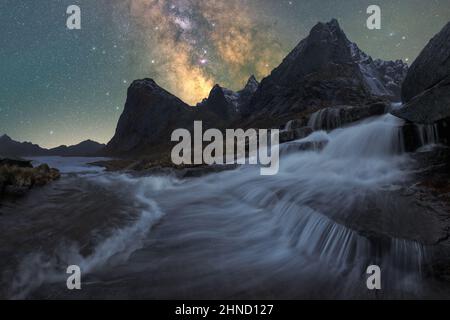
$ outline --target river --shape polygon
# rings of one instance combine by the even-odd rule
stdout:
[[[445,284],[429,275],[428,260],[434,249],[433,245],[440,224],[405,191],[411,179],[412,160],[402,149],[401,120],[388,114],[330,132],[318,131],[306,139],[281,146],[280,172],[274,176],[260,176],[258,167],[248,166],[195,178],[179,179],[175,174],[155,175],[112,173],[87,164],[97,159],[75,158],[35,158],[36,163],[45,162],[60,169],[63,174],[59,181],[29,193],[25,198],[3,204],[0,208],[0,226],[2,287],[0,295],[6,298],[57,299],[125,298],[176,299],[365,299],[449,297],[449,290]],[[66,267],[77,264],[82,269],[82,290],[69,291],[66,287]],[[382,273],[382,290],[372,291],[366,287],[367,266],[380,265]],[[327,142],[323,149],[297,151],[295,145],[310,141]]]

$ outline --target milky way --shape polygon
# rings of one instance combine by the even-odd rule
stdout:
[[[272,71],[317,22],[337,18],[348,37],[374,58],[401,59],[411,63],[425,45],[450,19],[450,0],[377,0],[382,10],[382,30],[372,31],[365,27],[367,17],[366,10],[373,0],[123,0],[0,0],[0,134],[6,133],[16,140],[35,142],[47,147],[77,143],[88,138],[107,143],[112,136],[126,100],[127,89],[133,80],[148,77],[193,106],[206,97],[213,85],[217,83],[234,90],[240,89],[252,73],[260,80]],[[82,30],[68,30],[66,26],[66,8],[74,4],[81,6]]]
[[[274,65],[280,62],[283,53],[281,47],[276,41],[268,26],[255,21],[246,2],[241,0],[179,0],[165,1],[129,0],[128,6],[133,20],[137,23],[141,41],[147,45],[148,54],[146,62],[151,64],[156,76],[173,92],[190,104],[194,104],[207,96],[213,85],[217,82],[238,89],[253,74],[259,78],[266,76]]]

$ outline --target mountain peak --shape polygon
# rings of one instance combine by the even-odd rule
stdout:
[[[337,19],[336,18],[332,18],[329,22],[325,23],[328,26],[332,28],[337,28],[341,29],[340,26],[340,25]]]
[[[131,89],[134,88],[144,88],[144,87],[152,90],[156,90],[161,89],[159,85],[156,82],[156,81],[150,78],[146,78],[142,79],[136,80],[132,82],[129,88]]]
[[[338,43],[339,44],[347,45],[351,43],[350,42],[347,37],[345,33],[340,26],[338,21],[335,18],[330,21],[325,23],[321,22],[317,24],[312,28],[308,38],[310,43],[320,42],[321,45],[327,44],[329,45]]]
[[[210,92],[210,95],[214,93],[218,93],[222,92],[223,94],[223,89],[219,84],[215,84]]]
[[[0,140],[7,141],[12,141],[11,137],[10,137],[6,134],[4,134],[0,136]]]
[[[338,31],[343,33],[343,30],[342,30],[338,21],[338,20],[333,18],[328,22],[318,22],[311,30],[310,34],[314,34],[316,32],[321,31],[334,32]]]
[[[244,88],[244,90],[249,89],[256,90],[256,89],[259,85],[259,83],[254,75],[251,75],[246,84]]]

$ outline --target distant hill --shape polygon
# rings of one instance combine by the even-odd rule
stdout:
[[[101,144],[91,140],[87,140],[72,146],[61,146],[50,149],[43,148],[36,144],[28,142],[19,142],[14,140],[6,134],[0,137],[0,156],[7,156],[23,157],[28,156],[94,156],[99,154],[106,145]]]

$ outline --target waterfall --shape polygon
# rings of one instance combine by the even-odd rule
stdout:
[[[423,147],[427,145],[431,145],[436,144],[439,142],[438,128],[437,124],[428,125],[420,124],[416,124],[415,127],[416,133],[419,139],[420,146]]]
[[[342,125],[340,109],[334,108],[325,108],[318,111],[311,115],[308,125],[315,130],[331,130],[339,127]]]

